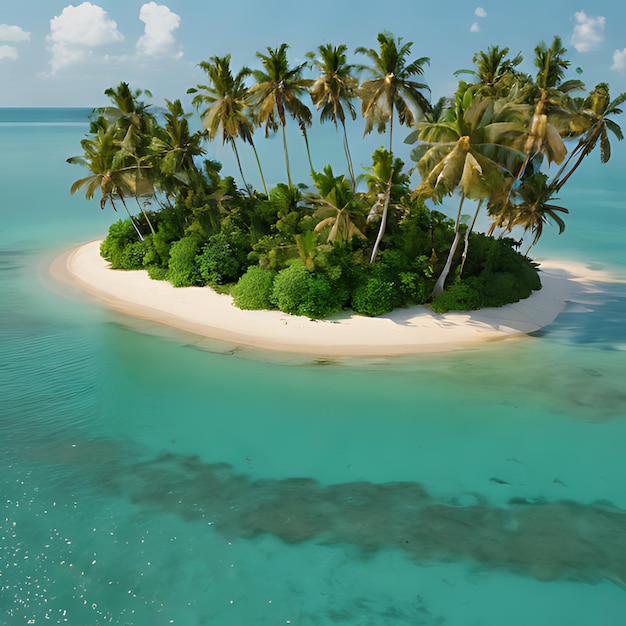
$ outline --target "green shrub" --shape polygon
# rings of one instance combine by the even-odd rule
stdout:
[[[472,234],[463,276],[464,282],[471,277],[477,277],[480,282],[480,289],[482,296],[482,306],[489,307],[498,307],[509,303],[516,302],[529,296],[533,290],[541,289],[541,283],[536,266],[532,261],[515,250],[513,246],[514,242],[509,238],[494,239],[480,233]]]
[[[404,300],[407,305],[416,305],[423,304],[429,300],[434,286],[434,281],[429,277],[425,277],[423,273],[413,272],[401,272],[399,275],[399,290]]]
[[[138,236],[131,222],[128,220],[120,220],[110,225],[107,237],[102,242],[100,246],[100,253],[103,258],[110,262],[113,269],[124,269],[124,262],[122,257],[127,246],[134,243],[138,243]]]
[[[189,235],[178,241],[172,244],[170,251],[169,269],[168,278],[174,287],[181,287],[198,285],[202,284],[201,277],[196,264],[196,260],[203,240],[197,235]]]
[[[343,291],[337,281],[333,281],[328,274],[321,272],[309,272],[307,290],[304,298],[299,307],[299,314],[314,318],[322,318],[343,309],[347,298],[344,295]]]
[[[371,273],[382,280],[396,285],[395,300],[394,307],[425,303],[429,298],[434,285],[433,272],[433,266],[424,254],[410,259],[403,252],[387,249],[381,255],[381,261],[371,269]]]
[[[131,270],[143,269],[144,263],[144,258],[146,251],[146,247],[145,242],[137,241],[127,245],[121,253],[120,262],[120,269]]]
[[[463,277],[478,276],[484,271],[490,251],[494,245],[498,245],[495,239],[484,234],[473,232],[470,236],[468,250],[463,272]]]
[[[513,240],[509,238],[502,238],[498,239],[493,239],[490,247],[486,255],[485,264],[485,271],[490,272],[517,272],[521,265],[522,265],[528,260],[513,248]]]
[[[225,233],[219,233],[210,237],[197,259],[197,264],[199,273],[205,283],[214,284],[221,284],[225,282],[235,282],[239,277],[241,269],[241,264],[240,260],[237,256],[237,252],[230,244]]]
[[[341,272],[333,279],[327,272],[307,270],[302,261],[298,259],[293,264],[279,272],[275,277],[270,300],[277,308],[284,312],[296,315],[303,315],[313,318],[321,318],[343,309],[349,297],[349,293],[341,281]]]
[[[269,309],[274,308],[270,299],[271,294],[276,272],[270,269],[262,268],[258,266],[251,266],[247,271],[233,288],[232,293],[235,305],[240,309],[249,310]]]
[[[270,300],[279,310],[296,315],[300,314],[299,310],[301,305],[305,299],[308,288],[308,283],[309,273],[302,262],[298,260],[288,267],[280,271],[275,277]]]
[[[146,244],[147,248],[144,260],[144,264],[155,264],[164,267],[168,267],[171,244],[181,238],[180,230],[176,224],[172,222],[163,220],[159,223],[155,234],[146,237]]]
[[[480,309],[483,305],[483,297],[481,291],[481,282],[473,277],[466,280],[462,280],[458,279],[445,290],[434,298],[431,305],[433,310],[439,314],[454,310],[466,311]]]
[[[169,271],[167,268],[163,268],[157,265],[149,265],[144,268],[148,271],[148,276],[153,280],[160,280],[164,281],[168,280]]]
[[[523,262],[516,275],[524,291],[529,290],[528,296],[532,291],[541,289],[542,285],[538,269],[536,264],[526,257],[522,257]]]
[[[394,309],[398,298],[397,291],[397,287],[391,282],[385,280],[377,276],[373,275],[368,277],[358,285],[353,294],[352,299],[352,307],[355,312],[362,315],[371,316],[375,316],[384,314]]]
[[[482,276],[483,285],[482,291],[483,295],[484,306],[497,307],[524,299],[530,296],[532,291],[541,287],[540,281],[536,272],[524,271],[519,271],[515,273],[508,272],[486,273]]]

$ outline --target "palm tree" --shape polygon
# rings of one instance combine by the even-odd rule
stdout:
[[[445,96],[441,96],[433,105],[432,103],[430,110],[425,113],[424,117],[426,122],[438,122],[443,120],[446,114],[449,109],[453,104],[449,98]]]
[[[524,156],[511,146],[524,131],[523,126],[514,119],[507,119],[507,109],[499,107],[491,98],[475,94],[473,87],[461,83],[456,98],[455,107],[449,109],[444,121],[419,123],[418,130],[407,137],[407,142],[419,139],[422,143],[416,147],[411,156],[417,163],[417,168],[423,180],[414,192],[415,196],[428,197],[439,203],[445,195],[452,195],[457,189],[460,193],[460,200],[455,221],[454,238],[446,262],[433,290],[433,297],[442,292],[460,240],[460,230],[463,204],[466,198],[480,201],[473,222],[484,200],[506,188]],[[469,232],[466,232],[464,257],[467,252]]]
[[[563,93],[568,93],[574,89],[579,88],[582,83],[578,80],[563,82],[566,71],[572,63],[564,57],[568,50],[563,45],[560,36],[555,36],[551,46],[547,47],[545,42],[540,42],[534,49],[535,56],[533,61],[537,71],[535,82],[539,89],[551,90],[558,89]],[[572,86],[567,86],[569,82]]]
[[[486,95],[499,96],[504,92],[508,92],[514,81],[522,76],[516,68],[523,62],[523,57],[520,52],[513,59],[508,58],[509,50],[508,46],[502,49],[498,46],[489,46],[487,52],[481,51],[474,54],[472,61],[476,66],[476,70],[457,70],[454,75],[468,74],[476,78],[477,92]]]
[[[257,57],[261,60],[264,70],[256,70],[252,72],[257,84],[251,87],[249,93],[249,102],[253,109],[254,118],[259,125],[265,125],[265,136],[269,135],[270,130],[275,133],[281,127],[288,182],[289,186],[293,186],[290,170],[285,128],[287,112],[298,122],[306,142],[309,161],[311,165],[306,128],[311,125],[312,117],[310,109],[302,102],[301,97],[311,85],[313,81],[302,77],[302,72],[307,63],[303,63],[293,68],[289,66],[287,55],[288,45],[284,43],[275,49],[267,46],[267,54],[257,53]]]
[[[618,97],[611,101],[608,83],[599,83],[592,91],[584,101],[579,116],[584,119],[583,123],[587,128],[561,169],[555,177],[556,183],[555,188],[557,192],[565,183],[579,166],[584,158],[590,154],[599,141],[600,144],[600,159],[603,164],[609,162],[611,155],[611,148],[608,131],[612,132],[619,141],[623,140],[623,134],[619,125],[607,116],[621,114],[622,110],[618,107],[626,100],[626,92],[622,92]],[[565,170],[575,155],[577,159],[568,172],[563,176]]]
[[[425,66],[430,60],[427,56],[408,62],[407,58],[410,54],[413,43],[409,42],[403,45],[400,37],[396,41],[390,33],[378,33],[379,50],[360,47],[356,49],[357,53],[366,55],[371,60],[371,66],[359,65],[358,70],[370,72],[371,78],[362,83],[359,92],[362,103],[362,114],[366,121],[364,135],[369,134],[376,125],[378,132],[384,132],[389,122],[389,157],[393,160],[393,130],[394,112],[398,113],[398,120],[401,125],[413,126],[419,113],[424,114],[430,110],[430,104],[422,92],[430,90],[426,84],[413,80],[414,77],[423,75]],[[383,211],[379,230],[371,260],[375,259],[380,242],[385,231],[392,182],[389,178],[384,190]],[[389,170],[390,176],[394,170],[390,166]]]
[[[563,46],[560,38],[555,36],[552,45],[548,48],[543,41],[535,49],[534,63],[538,71],[534,82],[530,82],[521,91],[521,95],[533,108],[526,136],[520,146],[526,156],[518,174],[518,178],[522,177],[528,164],[538,155],[544,155],[551,162],[561,164],[568,153],[559,130],[563,132],[572,116],[570,92],[584,89],[584,84],[578,80],[562,81],[570,64],[564,57],[567,51]]]
[[[140,158],[144,156],[150,141],[150,132],[155,122],[155,116],[147,110],[151,106],[138,99],[145,95],[152,98],[151,91],[138,89],[133,91],[127,82],[121,82],[117,88],[107,88],[104,93],[111,99],[113,106],[104,107],[95,111],[116,125],[120,132],[120,146],[130,154]]]
[[[424,66],[431,61],[427,56],[408,62],[407,58],[411,51],[412,41],[402,45],[402,38],[395,40],[390,33],[378,33],[379,50],[360,47],[356,49],[357,53],[366,55],[371,60],[371,66],[361,65],[357,68],[362,71],[368,71],[372,77],[361,84],[359,95],[362,101],[362,114],[366,121],[365,134],[369,134],[376,125],[379,132],[383,132],[389,122],[389,152],[393,153],[393,128],[394,112],[398,113],[398,120],[401,125],[414,126],[418,114],[429,111],[430,104],[422,92],[430,90],[427,84],[415,81],[412,77],[424,75]]]
[[[185,114],[180,100],[170,101],[166,99],[166,109],[164,113],[165,122],[164,126],[157,126],[151,144],[154,164],[153,171],[159,172],[154,177],[158,185],[167,193],[175,191],[180,183],[186,186],[190,185],[193,178],[200,175],[194,159],[206,153],[200,144],[201,136],[198,132],[191,134],[188,121],[189,114]]]
[[[254,123],[248,114],[246,100],[249,91],[245,84],[245,79],[253,73],[246,65],[233,76],[230,66],[230,54],[223,57],[215,56],[211,57],[209,62],[201,62],[200,66],[207,74],[210,80],[209,85],[199,85],[197,89],[190,89],[187,93],[196,93],[192,101],[195,107],[207,106],[201,113],[202,122],[211,140],[215,139],[221,127],[222,144],[228,142],[232,147],[244,185],[249,189],[245,179],[236,143],[238,138],[252,147],[266,196],[269,195],[258,154],[253,139],[255,127]],[[205,93],[197,93],[199,88]]]
[[[149,111],[150,105],[139,99],[144,95],[152,97],[151,91],[139,89],[132,90],[127,82],[122,82],[115,88],[107,88],[104,93],[111,99],[113,106],[96,109],[96,113],[114,125],[117,130],[117,143],[120,153],[119,158],[127,163],[129,169],[134,162],[135,172],[133,177],[127,176],[130,194],[134,197],[138,207],[143,214],[153,234],[155,230],[143,206],[139,201],[139,196],[153,195],[153,188],[148,163],[150,155],[149,150],[151,139],[157,125],[155,115]]]
[[[330,226],[326,241],[330,243],[351,241],[354,236],[365,239],[365,235],[356,223],[365,219],[361,209],[361,205],[351,185],[343,175],[335,177],[331,166],[327,165],[322,173],[314,174],[314,180],[320,195],[312,200],[320,206],[314,216],[321,219],[314,228],[315,232],[319,232]]]
[[[557,188],[554,183],[548,184],[548,175],[538,172],[524,179],[520,186],[515,192],[515,196],[522,200],[518,203],[510,203],[509,207],[498,215],[491,228],[490,234],[498,227],[504,228],[510,232],[515,226],[521,226],[525,233],[529,230],[535,235],[526,252],[526,255],[542,236],[544,224],[552,221],[559,227],[559,235],[565,231],[565,223],[559,213],[569,213],[567,208],[551,203],[558,199],[553,196]]]
[[[120,156],[120,152],[117,139],[117,128],[113,125],[108,124],[104,118],[92,123],[92,130],[96,130],[95,138],[86,138],[80,141],[84,152],[83,156],[70,157],[67,162],[73,164],[78,164],[88,168],[91,174],[74,182],[69,190],[72,195],[79,189],[85,187],[85,195],[87,200],[91,200],[98,189],[101,194],[100,206],[103,210],[108,201],[117,213],[115,198],[120,199],[140,240],[144,239],[125,202],[125,194],[129,192],[132,186],[131,180],[134,174],[134,168],[127,167]]]
[[[314,104],[320,112],[320,122],[331,120],[337,129],[338,121],[341,125],[343,132],[343,143],[353,190],[356,188],[356,180],[349,148],[345,123],[346,115],[346,109],[352,119],[356,120],[356,111],[351,101],[356,97],[358,81],[351,73],[354,66],[347,63],[346,56],[347,46],[342,44],[338,46],[327,44],[318,46],[319,58],[315,58],[312,52],[314,66],[320,71],[320,75],[313,83],[309,91]]]
[[[390,205],[399,206],[404,197],[409,195],[409,188],[410,178],[403,170],[404,164],[400,158],[393,158],[393,153],[381,148],[374,152],[372,167],[367,169],[365,176],[368,188],[369,196],[376,198],[367,218],[368,222],[375,220],[380,213],[380,225],[370,258],[370,264],[375,261],[382,239],[385,233]]]

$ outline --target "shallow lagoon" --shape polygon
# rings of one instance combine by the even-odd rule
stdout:
[[[58,252],[103,234],[114,215],[67,193],[80,170],[66,165],[85,129],[69,114],[49,125],[38,116],[36,125],[13,118],[0,127],[3,188],[0,276],[3,305],[0,311],[0,454],[4,512],[0,517],[0,623],[151,624],[391,624],[621,624],[626,607],[626,505],[623,447],[626,437],[626,355],[626,267],[622,256],[624,202],[618,185],[625,158],[619,145],[608,167],[590,163],[561,198],[572,212],[562,238],[551,232],[537,248],[537,257],[573,259],[610,274],[578,286],[567,310],[537,336],[446,354],[385,359],[321,361],[233,348],[115,314],[48,278],[47,268]]]

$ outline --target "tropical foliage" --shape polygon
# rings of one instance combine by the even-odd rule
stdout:
[[[524,57],[496,45],[473,55],[473,69],[460,70],[457,92],[432,104],[424,77],[429,57],[412,57],[412,43],[382,32],[375,47],[357,47],[353,61],[345,45],[324,44],[306,55],[306,63],[292,63],[287,43],[257,53],[258,68],[231,69],[231,56],[213,56],[200,64],[208,80],[188,90],[199,116],[198,131],[180,100],[168,101],[159,109],[142,101],[152,95],[123,83],[105,92],[112,104],[94,111],[80,155],[67,160],[85,167],[89,174],[72,184],[71,194],[82,189],[89,200],[98,194],[101,207],[124,208],[128,218],[112,225],[100,251],[115,269],[147,269],[152,278],[168,280],[177,286],[206,284],[231,293],[241,308],[277,308],[290,313],[321,318],[347,308],[365,315],[378,315],[400,306],[427,304],[437,312],[502,305],[526,297],[541,286],[536,265],[527,255],[551,224],[563,233],[568,209],[557,199],[564,185],[598,145],[602,164],[611,159],[610,137],[624,139],[617,121],[626,93],[611,98],[608,83],[600,83],[588,92],[579,78],[567,78],[570,64],[560,38],[534,48],[530,73],[523,72]],[[308,135],[314,131],[314,111],[322,122],[334,123],[345,159],[345,174],[334,164],[315,168]],[[267,184],[256,143],[280,131],[286,179]],[[387,138],[359,175],[349,145],[350,129],[360,127],[364,137],[376,130]],[[310,170],[294,182],[287,137],[296,128],[302,136]],[[241,186],[206,154],[215,140],[232,147]],[[394,151],[394,133],[405,126],[405,144],[411,145],[411,169]],[[248,183],[246,151],[250,149],[263,186],[261,191]],[[486,235],[475,231],[481,209],[489,221]],[[452,218],[438,209],[451,197],[457,197]],[[129,199],[138,207],[131,213]]]

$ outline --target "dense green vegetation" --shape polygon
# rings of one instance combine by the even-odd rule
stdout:
[[[381,32],[377,48],[356,48],[363,65],[349,64],[346,46],[321,45],[304,64],[290,66],[286,44],[257,55],[261,69],[243,68],[233,74],[229,55],[200,63],[208,82],[190,90],[204,129],[193,133],[180,100],[166,101],[164,109],[154,110],[141,99],[150,92],[133,91],[126,82],[105,92],[112,105],[94,111],[88,135],[81,141],[83,155],[67,160],[87,167],[89,175],[74,182],[71,192],[84,188],[88,200],[99,191],[101,205],[126,210],[127,218],[112,225],[100,251],[115,269],[147,269],[152,278],[172,281],[173,286],[208,285],[232,293],[236,305],[244,309],[272,308],[317,319],[348,308],[365,315],[379,315],[398,307],[427,303],[437,312],[501,305],[527,297],[542,285],[535,265],[527,254],[551,222],[563,233],[567,209],[555,203],[560,189],[599,142],[602,163],[610,158],[609,130],[621,141],[623,132],[609,116],[620,113],[626,92],[611,100],[606,82],[587,92],[581,80],[565,78],[570,64],[559,38],[534,48],[535,76],[521,72],[522,56],[510,57],[508,48],[492,47],[473,56],[474,70],[461,70],[457,93],[431,105],[428,86],[422,80],[429,58],[411,59],[411,44]],[[333,122],[343,143],[347,173],[314,169],[308,139],[315,119],[310,104],[319,112],[320,122]],[[388,144],[373,153],[370,168],[356,173],[345,125],[356,122],[359,100],[366,135],[375,130],[387,134]],[[266,137],[281,132],[286,179],[269,189],[255,143],[260,128]],[[311,166],[304,183],[294,184],[286,135],[298,128]],[[231,147],[238,165],[238,180],[221,172],[221,163],[205,158],[204,142],[219,139]],[[397,124],[406,127],[414,165],[411,169],[393,153]],[[252,150],[263,190],[249,186],[240,156],[240,149]],[[449,195],[459,199],[455,218],[448,218],[436,208]],[[473,231],[480,210],[491,220],[487,235]],[[416,187],[410,180],[415,170],[422,180]],[[471,203],[471,216],[462,212]],[[526,256],[518,251],[525,241]]]

